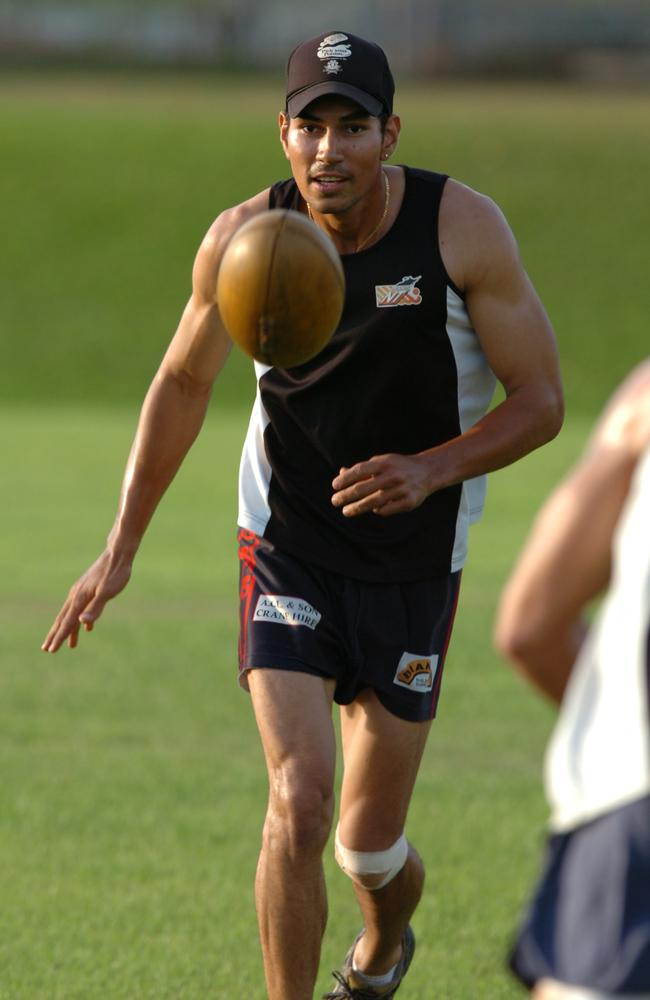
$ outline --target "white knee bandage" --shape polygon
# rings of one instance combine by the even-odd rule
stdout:
[[[377,890],[384,887],[399,873],[406,863],[408,852],[408,843],[404,834],[390,847],[386,850],[374,852],[361,852],[348,849],[341,842],[339,834],[339,826],[337,826],[335,838],[335,856],[340,867],[354,882],[369,890]]]

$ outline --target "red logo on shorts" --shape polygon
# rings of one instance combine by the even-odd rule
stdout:
[[[239,661],[241,669],[245,661],[247,641],[247,634],[251,603],[255,584],[254,571],[256,563],[256,550],[260,543],[260,538],[254,532],[241,528],[238,533],[238,553],[241,564],[240,597],[240,626],[239,649]]]

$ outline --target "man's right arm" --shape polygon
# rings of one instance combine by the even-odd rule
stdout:
[[[117,515],[104,551],[72,588],[41,649],[55,653],[66,640],[71,649],[76,647],[80,628],[90,631],[108,600],[117,595],[128,583],[134,558],[152,516],[202,426],[214,382],[229,354],[231,342],[220,318],[216,296],[217,275],[221,258],[230,237],[242,223],[268,206],[268,193],[262,192],[249,201],[222,214],[209,230],[198,252],[193,269],[192,293],[178,327],[145,399],[124,475]]]

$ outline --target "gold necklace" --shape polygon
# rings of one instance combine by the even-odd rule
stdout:
[[[366,238],[359,244],[355,247],[355,253],[360,251],[368,244],[381,228],[386,218],[388,212],[390,201],[390,186],[386,172],[382,171],[385,189],[385,200],[382,214],[378,222]],[[309,218],[316,224],[310,205],[306,202]]]

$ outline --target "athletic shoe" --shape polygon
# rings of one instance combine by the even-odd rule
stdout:
[[[395,995],[410,965],[415,949],[415,938],[411,927],[407,926],[402,941],[402,954],[395,970],[393,980],[385,987],[373,987],[363,984],[354,972],[352,963],[355,947],[364,932],[360,932],[347,954],[341,971],[332,972],[338,984],[334,990],[324,995],[323,1000],[385,1000],[391,1000]]]

